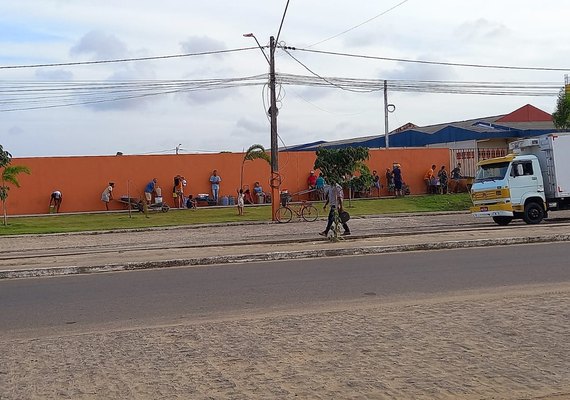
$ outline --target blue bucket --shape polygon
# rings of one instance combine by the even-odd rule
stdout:
[[[235,197],[233,196],[229,196],[229,205],[235,205]]]
[[[221,205],[224,206],[228,206],[229,204],[229,200],[228,196],[223,196],[221,199]]]

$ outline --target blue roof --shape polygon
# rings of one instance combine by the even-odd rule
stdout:
[[[537,136],[557,132],[552,122],[539,121],[535,122],[505,122],[497,123],[504,115],[496,116],[423,127],[414,127],[390,134],[389,143],[390,147],[423,147],[429,145],[476,140],[495,139],[514,139]],[[299,145],[288,148],[288,150],[303,151],[316,151],[319,147],[334,148],[356,147],[385,148],[385,135],[376,135],[328,142],[324,141],[318,141]]]

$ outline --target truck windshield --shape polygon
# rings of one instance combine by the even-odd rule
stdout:
[[[479,166],[476,174],[475,181],[498,180],[502,180],[505,176],[510,162],[500,162],[502,163],[491,164],[487,164]]]

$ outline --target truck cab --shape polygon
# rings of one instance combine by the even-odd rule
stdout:
[[[570,209],[570,132],[559,132],[511,142],[509,148],[512,153],[506,156],[482,161],[478,164],[478,169],[471,193],[473,204],[471,211],[475,217],[491,217],[498,225],[506,225],[516,218],[521,218],[528,224],[540,223],[549,211]]]
[[[538,158],[534,155],[521,155],[509,154],[508,156],[485,160],[479,163],[477,173],[471,191],[471,196],[473,204],[471,211],[475,217],[492,217],[495,222],[500,225],[508,225],[513,219],[521,218],[528,224],[539,224],[546,215],[547,211],[542,170]]]

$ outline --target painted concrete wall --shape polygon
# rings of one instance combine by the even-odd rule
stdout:
[[[235,194],[240,185],[240,175],[243,153],[220,153],[216,154],[195,154],[173,155],[58,157],[14,158],[11,165],[25,165],[31,169],[31,175],[19,175],[21,188],[11,188],[7,202],[8,215],[43,214],[48,212],[50,194],[55,190],[59,190],[64,194],[60,212],[74,212],[104,210],[104,205],[99,198],[110,180],[115,182],[114,198],[129,193],[131,197],[142,197],[145,185],[153,178],[157,178],[165,200],[169,205],[175,206],[171,195],[174,175],[182,174],[188,182],[185,194],[210,193],[209,178],[213,169],[217,169],[221,177],[220,196]],[[404,181],[410,185],[412,194],[425,193],[423,174],[432,164],[449,166],[449,149],[404,148],[393,149],[371,150],[368,164],[371,170],[376,169],[384,181],[384,170],[395,162],[401,163]],[[284,152],[279,154],[280,172],[282,176],[282,188],[294,193],[306,189],[306,180],[315,162],[315,152]],[[259,160],[245,162],[243,185],[253,186],[254,181],[260,181],[265,190],[269,191],[270,168],[267,162]],[[123,205],[117,202],[111,202],[110,209],[124,209]]]

